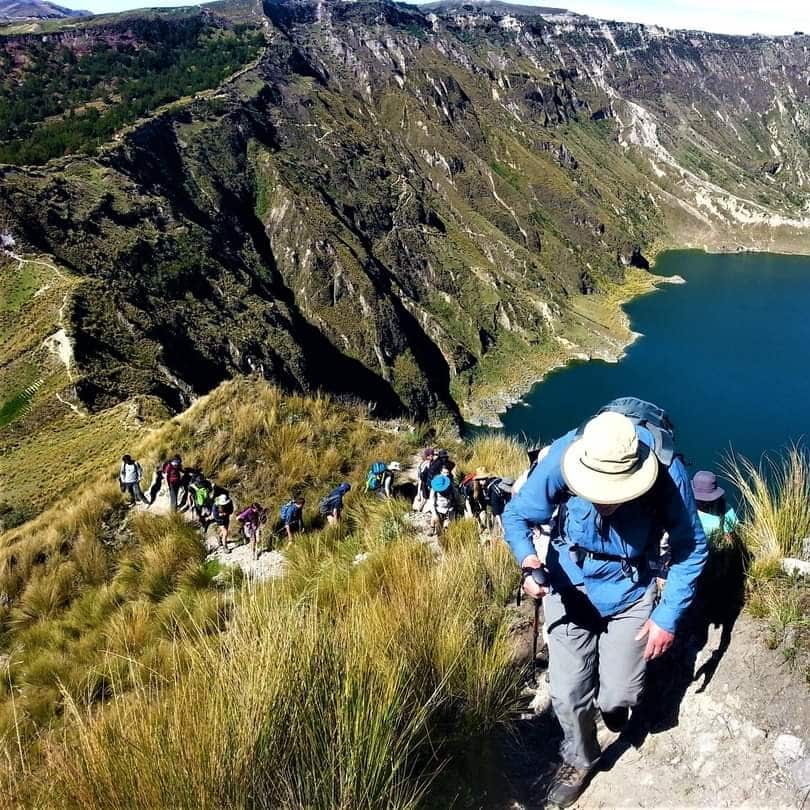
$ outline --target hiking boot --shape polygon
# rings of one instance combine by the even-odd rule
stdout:
[[[563,761],[557,770],[550,784],[547,796],[547,802],[559,808],[567,808],[577,800],[586,788],[593,768],[580,769]]]
[[[611,711],[601,711],[602,719],[606,728],[615,733],[620,733],[626,725],[629,718],[629,709],[626,707],[621,707]]]

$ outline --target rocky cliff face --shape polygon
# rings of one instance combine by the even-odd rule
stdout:
[[[528,352],[575,345],[590,326],[572,314],[571,300],[606,289],[654,243],[796,247],[810,226],[810,178],[807,38],[737,38],[604,22],[560,12],[512,14],[496,5],[441,5],[426,11],[385,2],[322,2],[276,2],[251,10],[265,28],[268,45],[259,62],[207,96],[127,130],[95,157],[68,157],[39,168],[0,166],[0,221],[25,249],[47,254],[80,280],[68,311],[78,377],[75,391],[91,407],[104,407],[135,393],[157,393],[176,408],[235,372],[257,371],[292,388],[323,388],[376,401],[381,411],[454,412],[489,354],[517,361]]]

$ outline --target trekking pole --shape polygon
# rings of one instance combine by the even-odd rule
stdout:
[[[543,567],[533,568],[527,568],[521,569],[521,577],[516,598],[516,603],[518,607],[521,605],[523,590],[523,585],[526,579],[531,578],[539,587],[548,587],[548,577]],[[539,630],[539,614],[541,603],[540,599],[534,598],[533,639],[532,650],[531,673],[532,681],[536,686],[537,682],[536,665]]]

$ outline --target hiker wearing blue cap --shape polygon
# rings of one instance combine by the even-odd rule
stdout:
[[[450,522],[458,517],[463,511],[464,505],[459,493],[450,475],[446,474],[439,474],[431,479],[430,509],[432,517],[432,533],[440,536],[443,530]]]

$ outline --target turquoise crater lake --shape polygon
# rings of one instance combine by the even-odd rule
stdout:
[[[662,276],[682,275],[687,284],[662,286],[657,292],[638,298],[625,307],[635,332],[642,333],[620,362],[582,361],[554,372],[502,416],[505,431],[511,435],[548,442],[589,417],[597,408],[615,396],[634,395],[656,402],[669,411],[675,424],[677,442],[691,470],[716,469],[730,447],[756,461],[766,451],[777,451],[791,441],[799,442],[810,433],[810,258],[767,254],[709,254],[693,251],[671,251],[659,256],[653,271]]]

